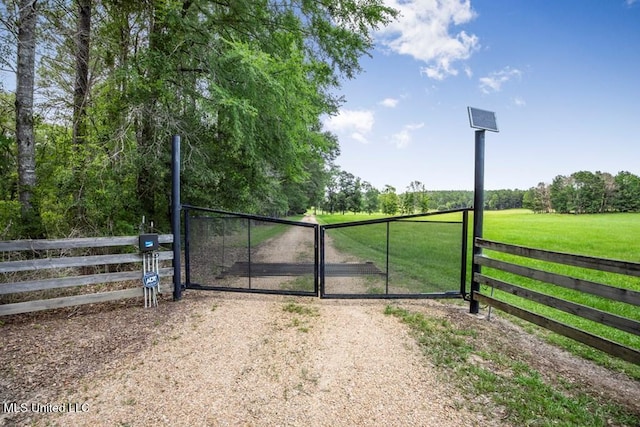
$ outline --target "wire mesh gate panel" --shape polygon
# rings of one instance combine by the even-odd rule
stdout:
[[[466,292],[468,209],[436,213],[411,215],[348,223],[325,225],[320,228],[320,285],[321,297],[328,298],[444,298],[463,297]],[[332,274],[337,269],[349,270],[352,274]],[[361,265],[370,268],[360,269]]]
[[[316,296],[318,292],[318,226],[312,223],[295,221],[191,207],[182,207],[185,211],[185,246],[186,288]]]
[[[319,226],[312,222],[295,221],[208,209],[183,206],[185,221],[185,264],[186,288],[245,292],[316,296],[327,298],[453,298],[466,296],[468,210],[463,210],[385,218],[373,220]]]

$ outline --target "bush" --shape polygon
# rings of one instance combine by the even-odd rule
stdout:
[[[0,240],[9,240],[18,238],[20,234],[20,225],[21,221],[20,212],[20,204],[16,201],[4,201],[0,200]]]

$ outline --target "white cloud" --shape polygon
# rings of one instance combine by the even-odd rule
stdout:
[[[513,69],[508,66],[501,70],[490,73],[487,77],[483,77],[479,79],[480,84],[479,86],[482,92],[486,94],[494,92],[499,92],[501,89],[503,84],[514,78],[518,78],[522,75],[521,71],[517,69]]]
[[[513,103],[518,107],[522,107],[526,106],[526,102],[523,98],[519,97],[517,97],[513,99]]]
[[[363,144],[368,144],[369,142],[367,138],[365,136],[358,132],[355,132],[351,134],[351,138]]]
[[[637,2],[639,0],[626,0],[626,2],[627,6],[631,6]]]
[[[405,125],[401,131],[392,135],[391,138],[392,143],[398,148],[404,148],[409,145],[412,141],[413,137],[412,132],[421,128],[424,127],[424,123],[417,124],[411,124]]]
[[[366,135],[371,132],[375,121],[373,112],[368,110],[353,110],[341,109],[337,115],[329,117],[323,121],[324,126],[327,130],[338,133],[348,133],[354,139],[363,143],[367,143]]]
[[[398,105],[399,101],[398,99],[391,98],[387,98],[379,102],[380,105],[390,108],[394,108]]]
[[[328,130],[339,132],[354,129],[360,132],[370,132],[374,123],[374,116],[372,111],[366,110],[353,110],[341,109],[337,115],[329,117],[324,123]]]
[[[399,10],[400,16],[393,22],[379,31],[378,35],[382,44],[397,53],[409,55],[425,63],[425,67],[421,68],[421,72],[434,79],[441,80],[451,75],[457,75],[458,71],[453,64],[459,61],[463,61],[469,58],[474,50],[479,48],[478,36],[461,31],[456,34],[450,34],[451,27],[469,22],[477,16],[471,8],[470,0],[386,0],[387,5]]]

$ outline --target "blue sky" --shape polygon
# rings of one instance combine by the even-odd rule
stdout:
[[[486,132],[485,189],[527,188],[582,170],[616,173],[623,170],[640,175],[640,53],[640,0],[565,0],[543,1],[519,0],[387,0],[388,4],[401,10],[402,16],[395,22],[376,34],[376,46],[371,58],[362,58],[363,74],[344,82],[339,92],[347,98],[338,115],[324,118],[324,127],[339,136],[341,154],[335,162],[343,169],[382,190],[387,183],[401,192],[415,179],[431,190],[474,189],[474,130],[468,125],[467,106],[496,112],[500,133]]]

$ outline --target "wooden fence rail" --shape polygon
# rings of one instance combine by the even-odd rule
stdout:
[[[132,247],[137,250],[138,236],[121,236],[117,237],[35,240],[0,241],[0,297],[36,291],[47,291],[66,288],[109,283],[135,281],[136,285],[130,288],[103,292],[89,293],[53,298],[4,303],[0,304],[0,316],[86,304],[112,301],[129,298],[144,297],[141,283],[142,271],[142,256],[138,253],[131,253]],[[102,248],[120,248],[123,253],[79,256],[64,254],[82,249],[99,249]],[[84,267],[98,267],[109,270],[108,266],[125,267],[126,271],[108,272],[89,274],[76,274]],[[19,276],[23,273],[42,271],[51,270],[55,277],[30,280],[22,280]],[[159,261],[173,261],[173,252],[169,250],[158,252]],[[173,244],[173,234],[159,235],[159,244]],[[164,267],[159,269],[160,278],[173,276],[173,267]],[[170,281],[161,281],[161,292],[171,292],[173,287]],[[17,254],[24,259],[3,261]],[[53,256],[46,251],[59,251],[63,255]]]
[[[640,292],[585,280],[500,260],[481,254],[474,256],[473,262],[477,265],[483,266],[564,288],[575,290],[611,300],[640,307]],[[559,310],[635,335],[640,335],[640,322],[611,313],[538,292],[479,273],[475,273],[473,279],[477,283]],[[471,298],[501,310],[615,356],[636,364],[640,364],[640,351],[524,309],[481,292],[474,292]],[[532,259],[601,271],[610,272],[628,276],[640,277],[640,263],[612,260],[536,249],[482,239],[475,239],[475,246],[481,248]]]

